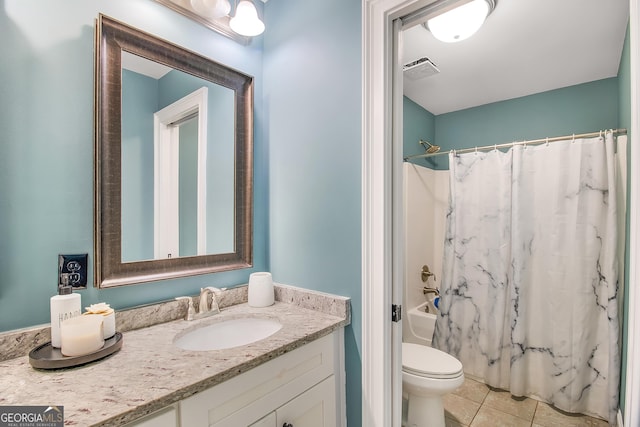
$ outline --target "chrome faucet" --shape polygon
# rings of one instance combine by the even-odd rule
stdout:
[[[205,287],[200,290],[198,310],[196,313],[193,303],[193,298],[184,296],[174,298],[177,300],[188,300],[188,306],[187,313],[185,320],[189,321],[211,316],[220,312],[218,301],[218,296],[227,288]],[[211,296],[211,301],[209,304],[209,296]]]

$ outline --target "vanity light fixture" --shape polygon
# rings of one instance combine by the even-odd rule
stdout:
[[[224,17],[230,14],[231,9],[231,5],[229,0],[190,0],[191,7],[203,17],[215,19]]]
[[[434,36],[438,40],[449,43],[458,42],[468,38],[477,32],[483,24],[488,15],[494,10],[496,4],[494,0],[473,0],[428,20],[424,25]]]
[[[259,35],[264,31],[265,27],[264,23],[259,19],[256,8],[251,0],[240,0],[236,7],[235,16],[231,17],[229,24],[233,31],[241,35],[251,37]]]

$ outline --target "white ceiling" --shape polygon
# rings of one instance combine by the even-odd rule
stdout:
[[[583,83],[616,76],[621,56],[629,13],[627,0],[497,0],[496,7],[481,29],[469,39],[451,44],[438,41],[420,24],[403,31],[403,64],[427,56],[440,70],[440,74],[413,81],[404,77],[404,94],[435,115]]]
[[[172,70],[171,68],[150,60],[138,56],[122,50],[121,62],[122,60],[122,68],[156,79],[159,79]]]

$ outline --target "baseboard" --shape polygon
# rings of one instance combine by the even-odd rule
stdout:
[[[623,422],[623,417],[622,413],[620,409],[618,409],[617,416],[617,420],[616,418],[617,423],[617,427],[624,427]]]

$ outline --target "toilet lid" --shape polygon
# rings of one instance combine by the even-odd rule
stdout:
[[[453,378],[461,375],[463,370],[462,363],[454,357],[440,350],[422,345],[410,343],[402,343],[402,353],[403,371],[417,375],[435,378]]]

